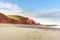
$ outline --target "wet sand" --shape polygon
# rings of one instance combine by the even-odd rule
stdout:
[[[46,29],[42,29],[30,28],[19,27],[15,25],[0,25],[0,40],[60,40],[60,30],[54,30]]]

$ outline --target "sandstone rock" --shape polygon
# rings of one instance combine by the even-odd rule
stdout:
[[[24,17],[20,16],[19,20],[15,19],[12,19],[5,15],[1,13],[0,14],[0,23],[4,23],[7,24],[5,23],[9,24],[7,23],[12,24],[24,24],[35,25],[37,23],[35,21],[26,17]]]

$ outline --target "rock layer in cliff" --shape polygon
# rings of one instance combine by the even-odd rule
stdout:
[[[4,23],[7,24],[5,23],[9,24],[7,23],[12,24],[26,24],[35,25],[37,23],[35,21],[26,17],[15,15],[8,15],[8,16],[1,13],[0,14],[0,23]]]

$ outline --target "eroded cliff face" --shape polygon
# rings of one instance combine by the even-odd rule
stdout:
[[[8,16],[1,13],[0,14],[0,25],[1,23],[4,24],[2,23],[7,24],[24,24],[35,25],[37,23],[35,21],[26,17],[19,16],[21,17],[18,18],[17,16],[18,20],[17,19],[13,19],[9,17]]]
[[[0,23],[11,23],[13,21],[5,15],[1,13],[0,14]]]

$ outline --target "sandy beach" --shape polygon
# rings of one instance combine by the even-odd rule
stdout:
[[[19,27],[12,25],[8,26],[10,25],[5,26],[7,25],[0,25],[0,40],[60,40],[60,30],[54,30],[46,29],[42,29],[30,28]]]

